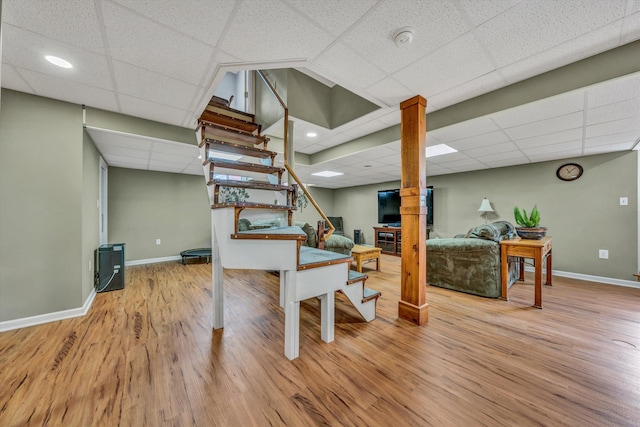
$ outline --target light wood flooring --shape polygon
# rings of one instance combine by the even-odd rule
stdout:
[[[382,291],[376,321],[365,323],[342,295],[337,295],[335,341],[327,344],[320,340],[319,301],[313,298],[301,304],[300,358],[290,362],[283,354],[283,312],[278,303],[278,278],[266,272],[225,270],[225,329],[211,330],[211,265],[200,264],[182,265],[178,262],[126,268],[126,289],[97,295],[87,316],[0,334],[0,426],[314,426],[529,426],[583,426],[640,425],[640,290],[555,277],[553,287],[543,288],[543,310],[534,309],[532,277],[510,289],[510,302],[488,299],[432,287],[428,287],[429,323],[422,328],[397,318],[400,258],[383,255],[381,273],[365,268],[369,287]]]

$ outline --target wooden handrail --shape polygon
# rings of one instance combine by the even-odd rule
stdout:
[[[329,230],[323,237],[324,242],[328,240],[335,230],[335,228],[323,211],[316,202],[297,176],[289,164],[288,157],[288,108],[276,90],[262,70],[257,70],[257,74],[258,74],[274,96],[278,101],[284,110],[284,166],[289,174],[298,185],[319,214],[328,226]]]

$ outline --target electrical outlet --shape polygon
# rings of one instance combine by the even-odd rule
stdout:
[[[161,243],[161,239],[156,239],[156,245],[160,245]]]
[[[620,197],[619,201],[619,205],[622,206],[627,206],[628,204],[628,197]]]
[[[608,259],[609,257],[608,250],[600,249],[599,252],[599,258],[602,259]]]

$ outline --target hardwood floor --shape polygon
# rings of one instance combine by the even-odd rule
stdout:
[[[290,362],[283,354],[284,314],[278,303],[278,278],[264,271],[225,270],[225,329],[211,330],[211,265],[170,263],[128,267],[126,289],[97,295],[87,316],[0,334],[0,426],[203,426],[272,425],[419,426],[640,425],[640,290],[555,277],[554,287],[543,287],[544,310],[533,309],[533,277],[511,288],[508,302],[477,297],[428,286],[429,323],[421,328],[398,318],[400,258],[383,255],[381,273],[365,267],[368,287],[382,291],[376,321],[366,324],[341,294],[336,296],[336,340],[328,344],[320,340],[320,302],[314,298],[301,303],[300,358]]]

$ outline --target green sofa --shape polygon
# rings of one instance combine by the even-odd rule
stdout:
[[[438,239],[431,239],[426,241],[427,264],[427,284],[486,297],[497,298],[501,296],[501,271],[500,240],[515,238],[515,229],[511,223],[504,221],[499,221],[494,223],[473,228],[463,235],[459,235],[454,238]],[[508,285],[511,286],[519,276],[519,265],[517,257],[509,257],[509,278]]]
[[[333,233],[325,243],[323,249],[329,251],[346,255],[351,255],[351,251],[355,243],[350,239],[344,236]],[[296,221],[294,225],[299,226],[307,235],[307,239],[303,244],[303,245],[316,248],[318,247],[318,233],[309,223]]]

